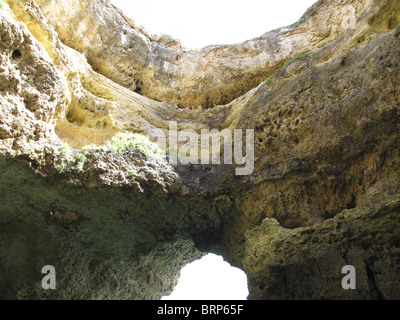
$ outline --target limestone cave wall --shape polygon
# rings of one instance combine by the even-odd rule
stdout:
[[[138,26],[124,13],[105,0],[2,0],[0,7],[0,297],[4,299],[159,299],[173,290],[183,266],[209,252],[221,253],[228,262],[246,271],[249,283],[249,299],[399,299],[400,219],[399,125],[400,121],[400,5],[397,0],[318,0],[298,22],[236,45],[211,46],[194,51],[187,50],[171,37],[154,35]],[[237,176],[234,165],[195,164],[179,165],[158,156],[159,151],[145,136],[154,129],[167,131],[171,120],[181,129],[193,129],[199,136],[201,129],[255,129],[254,170],[250,175]],[[57,270],[57,290],[44,291],[41,286],[41,267],[53,264]],[[357,269],[357,290],[343,290],[341,268],[351,264]]]

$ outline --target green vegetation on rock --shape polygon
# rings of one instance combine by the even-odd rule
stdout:
[[[137,133],[126,132],[122,132],[113,137],[107,145],[112,151],[121,154],[125,153],[127,150],[132,149],[137,150],[141,152],[145,155],[149,155],[155,158],[160,158],[161,152],[157,146],[156,142],[153,142],[147,137],[141,134]]]

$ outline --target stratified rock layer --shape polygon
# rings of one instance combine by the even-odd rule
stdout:
[[[249,282],[250,299],[396,299],[400,298],[399,281],[400,198],[399,139],[400,6],[396,0],[371,0],[357,1],[321,0],[309,9],[297,23],[236,45],[207,47],[195,52],[186,51],[171,37],[150,35],[107,1],[8,1],[0,3],[0,195],[0,297],[11,299],[158,299],[172,291],[184,265],[211,251],[223,254],[224,258],[246,272]],[[249,176],[236,176],[234,165],[174,165],[161,158],[147,139],[120,132],[127,131],[146,134],[158,128],[167,131],[171,120],[177,122],[178,130],[225,129],[255,129],[255,171]],[[52,264],[57,269],[57,291],[44,291],[41,286],[41,267]],[[342,266],[352,264],[357,270],[357,290],[344,290],[341,286]],[[125,148],[123,143],[131,143],[132,148]]]

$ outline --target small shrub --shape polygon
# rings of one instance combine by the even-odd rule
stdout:
[[[72,149],[70,145],[68,143],[64,142],[61,147],[61,148],[59,152],[59,160],[57,161],[61,161],[60,163],[56,164],[56,167],[61,171],[63,171],[68,165],[68,164],[72,159]]]
[[[77,162],[81,162],[85,163],[87,160],[87,158],[85,154],[83,153],[78,153],[75,157],[75,161]]]
[[[77,167],[78,171],[83,171],[84,165],[84,163],[79,162],[76,167]]]
[[[67,167],[67,163],[64,161],[61,162],[61,163],[57,165],[57,168],[61,171],[62,171]]]
[[[100,145],[100,147],[94,144],[89,144],[91,145],[84,146],[82,149],[84,155],[87,156],[90,154],[96,159],[97,159],[100,157],[100,153],[103,149]]]
[[[78,170],[79,171],[83,171],[84,166],[88,160],[85,153],[77,153],[79,154],[75,155],[75,160],[76,166]]]
[[[280,30],[280,34],[285,34],[289,32],[291,30],[287,28],[283,28]]]
[[[82,149],[82,150],[87,151],[92,151],[97,150],[102,148],[97,147],[95,144],[89,144],[91,145],[84,146]]]
[[[311,52],[309,52],[302,54],[298,54],[296,57],[291,60],[291,62],[297,60],[301,60],[305,61],[311,54]]]
[[[70,154],[72,150],[71,146],[67,143],[66,142],[62,144],[62,147],[60,152],[60,156],[64,157],[68,157]]]
[[[118,134],[112,138],[108,145],[112,151],[121,154],[125,153],[129,149],[135,149],[139,151],[145,155],[149,155],[156,159],[161,158],[162,154],[158,147],[156,143],[149,140],[149,138],[141,134],[135,133],[126,132]]]

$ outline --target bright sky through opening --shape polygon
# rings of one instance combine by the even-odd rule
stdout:
[[[154,34],[168,34],[181,41],[182,45],[187,48],[200,48],[210,45],[237,43],[255,38],[270,30],[282,28],[298,21],[303,14],[316,0],[209,0],[139,0],[110,0],[113,4],[125,11],[137,24]]]
[[[177,286],[170,296],[163,297],[162,300],[246,300],[248,295],[247,278],[245,274],[242,270],[233,267],[223,260],[223,258],[214,254],[208,254],[201,259],[185,266],[181,271],[181,275]]]

